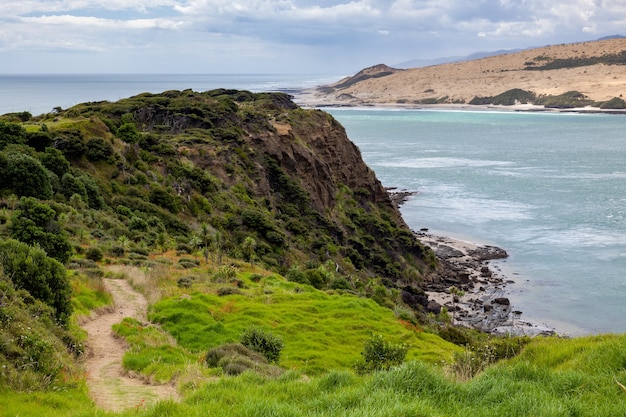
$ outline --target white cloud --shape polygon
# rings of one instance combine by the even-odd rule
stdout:
[[[0,5],[0,52],[19,51],[20,55],[41,53],[45,48],[106,53],[127,51],[129,57],[145,53],[139,47],[164,56],[183,54],[191,65],[202,60],[204,50],[219,51],[223,62],[259,60],[259,65],[270,65],[273,59],[276,67],[312,62],[344,66],[383,62],[391,64],[418,57],[436,57],[484,50],[523,47],[541,44],[571,42],[623,32],[626,25],[626,0],[404,0],[3,0]],[[133,62],[126,64],[131,71]],[[0,61],[0,73],[4,66]]]

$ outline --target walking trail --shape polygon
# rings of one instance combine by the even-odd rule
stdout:
[[[125,279],[104,279],[104,284],[106,288],[112,295],[114,302],[114,308],[95,317],[82,325],[88,334],[87,344],[88,348],[88,353],[85,365],[87,373],[87,383],[90,395],[97,406],[108,411],[120,411],[130,408],[142,408],[161,400],[178,398],[175,388],[169,385],[150,385],[140,379],[129,376],[122,366],[122,358],[126,350],[126,344],[121,340],[116,338],[112,330],[112,326],[118,323],[125,317],[132,317],[145,323],[148,303],[143,295],[135,291]]]

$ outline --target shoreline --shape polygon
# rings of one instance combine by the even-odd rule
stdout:
[[[500,267],[494,266],[492,261],[507,259],[509,254],[503,249],[495,246],[475,243],[453,237],[430,233],[426,227],[418,231],[411,230],[415,237],[423,244],[432,250],[443,267],[441,272],[425,283],[424,291],[428,297],[427,311],[438,313],[444,306],[452,315],[454,324],[473,328],[490,334],[520,336],[566,336],[553,327],[537,323],[537,321],[522,319],[523,312],[516,309],[507,295],[507,285],[514,282],[504,274]],[[386,187],[387,193],[392,201],[398,208],[409,199],[420,193],[416,191],[399,190],[395,187]],[[464,294],[457,297],[449,290],[454,287]]]
[[[514,113],[518,112],[525,113],[566,114],[601,114],[626,115],[626,109],[602,109],[598,107],[589,106],[572,108],[554,108],[530,104],[500,105],[494,105],[488,104],[484,105],[460,104],[423,104],[388,102],[373,102],[361,100],[342,100],[318,94],[318,87],[311,89],[301,89],[297,91],[291,91],[294,102],[300,107],[320,109],[328,108],[379,109],[414,110],[466,111],[487,111],[509,113]]]
[[[429,299],[429,309],[446,308],[453,316],[454,324],[473,328],[490,334],[518,336],[544,336],[563,335],[554,328],[521,318],[524,313],[516,309],[506,294],[508,284],[512,282],[498,267],[494,267],[491,261],[509,257],[505,250],[491,245],[481,245],[453,238],[431,234],[425,229],[414,233],[419,241],[433,250],[438,259],[445,267],[447,274],[436,276],[433,281],[426,283],[425,291]],[[465,293],[457,298],[449,291],[452,285]]]

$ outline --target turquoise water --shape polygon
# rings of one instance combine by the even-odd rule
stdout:
[[[626,116],[602,115],[404,110],[328,109],[344,125],[349,136],[361,150],[363,157],[385,185],[420,192],[401,208],[404,218],[413,229],[427,227],[432,232],[495,245],[507,250],[511,257],[497,265],[514,283],[508,287],[515,308],[523,311],[523,318],[536,320],[573,335],[589,333],[626,331]]]

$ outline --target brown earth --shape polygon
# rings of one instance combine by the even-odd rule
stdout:
[[[131,408],[139,409],[161,400],[178,398],[175,388],[169,385],[150,385],[141,379],[130,376],[122,367],[122,358],[127,348],[124,342],[116,337],[112,330],[112,326],[118,323],[125,317],[132,317],[142,322],[146,320],[147,301],[143,295],[135,291],[125,279],[104,279],[105,288],[112,294],[114,301],[114,307],[102,312],[83,324],[83,328],[88,333],[87,346],[88,351],[85,366],[87,374],[87,383],[90,395],[97,406],[103,409],[115,412]]]
[[[594,57],[616,54],[626,51],[626,38],[549,46],[470,61],[397,71],[382,77],[372,77],[352,83],[342,80],[333,85],[334,89],[321,89],[315,92],[311,91],[299,98],[302,105],[365,105],[411,103],[417,100],[447,98],[445,103],[468,102],[475,97],[494,96],[515,88],[531,91],[538,95],[557,95],[570,91],[578,91],[596,101],[607,101],[614,97],[626,96],[626,65],[611,65],[599,64],[573,68],[549,70],[526,70],[530,61],[537,65],[556,59]]]

